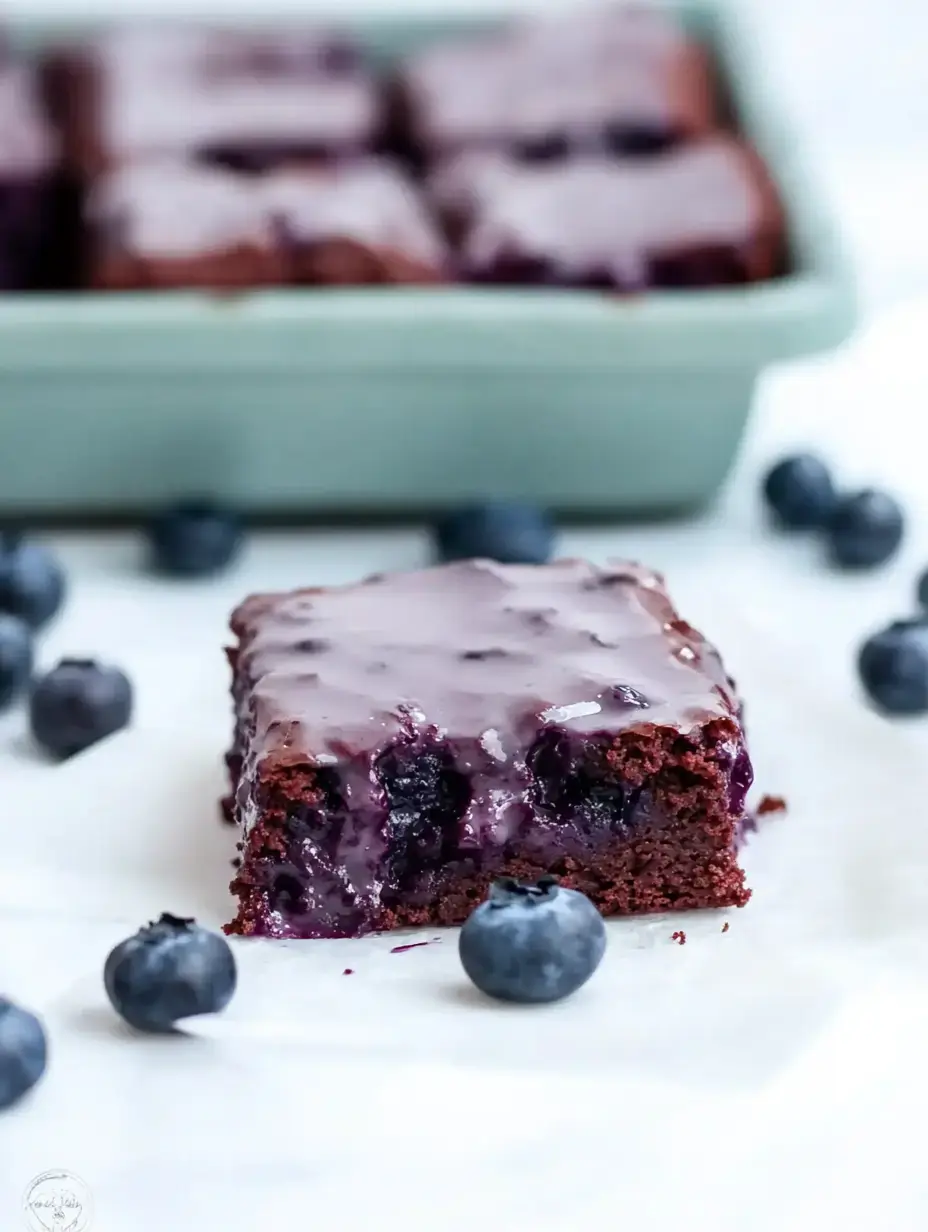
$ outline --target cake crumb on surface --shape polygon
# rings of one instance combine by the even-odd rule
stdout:
[[[730,925],[728,921],[723,924],[721,931],[723,934],[729,931]]]
[[[349,975],[354,974],[354,969],[349,968],[345,968],[342,974],[345,975]]]
[[[686,933],[681,930],[677,930],[672,935],[671,940],[681,946],[686,944]]]
[[[756,809],[757,816],[762,816],[774,813],[787,811],[787,803],[784,797],[771,795],[763,796]]]

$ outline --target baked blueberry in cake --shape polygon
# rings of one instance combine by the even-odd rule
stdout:
[[[499,877],[532,883],[548,875],[587,895],[605,915],[741,905],[750,897],[736,855],[752,773],[734,689],[714,648],[677,614],[658,575],[633,564],[598,567],[574,559],[543,565],[506,565],[470,560],[337,588],[252,596],[231,617],[237,644],[229,650],[236,721],[228,763],[232,777],[231,818],[240,827],[241,864],[232,886],[239,908],[230,932],[275,937],[341,937],[406,926],[461,923]]]

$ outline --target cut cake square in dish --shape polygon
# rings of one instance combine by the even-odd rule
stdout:
[[[267,31],[218,27],[201,23],[164,21],[117,24],[79,45],[66,47],[49,57],[47,76],[72,167],[86,177],[135,159],[185,156],[242,170],[260,170],[293,159],[355,156],[371,149],[381,127],[381,104],[376,80],[353,43],[338,32],[309,28]]]
[[[673,15],[649,5],[619,4],[586,7],[510,22],[491,32],[441,41],[414,53],[400,66],[398,91],[402,118],[411,146],[428,159],[472,148],[492,148],[531,158],[550,159],[573,153],[594,151],[645,155],[706,133],[717,124],[716,86],[707,54]]]
[[[500,875],[531,879],[550,873],[586,893],[606,915],[741,905],[750,897],[736,857],[752,773],[734,688],[715,649],[677,614],[658,576],[634,564],[597,566],[569,560],[542,566],[504,566],[478,560],[378,577],[350,586],[250,597],[231,617],[238,644],[229,650],[237,724],[228,762],[232,780],[230,815],[240,828],[242,861],[232,887],[240,905],[230,932],[285,938],[346,937],[381,929],[462,922]]]
[[[97,289],[116,290],[185,288],[238,289],[276,285],[409,285],[441,282],[448,264],[447,245],[424,206],[420,190],[396,166],[384,160],[362,159],[347,164],[295,168],[252,175],[180,160],[154,160],[131,163],[98,177],[84,207],[90,239],[89,281]]]
[[[635,292],[647,289],[742,284],[770,278],[782,272],[786,243],[784,215],[776,190],[758,155],[742,142],[720,135],[645,160],[587,157],[556,163],[526,165],[486,150],[460,155],[436,167],[430,186],[434,201],[461,238],[460,269],[465,279],[477,282],[589,287]]]

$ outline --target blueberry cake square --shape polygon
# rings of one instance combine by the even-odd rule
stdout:
[[[493,151],[470,151],[437,166],[430,182],[433,201],[460,242],[460,276],[471,282],[603,288],[635,293],[646,289],[741,284],[770,278],[782,271],[785,245],[785,224],[778,195],[762,163],[749,147],[728,136],[716,136],[667,152],[646,161],[584,156],[561,163],[525,165]]]
[[[413,54],[400,66],[398,95],[409,142],[426,159],[474,148],[496,148],[522,158],[546,160],[576,153],[605,152],[645,155],[706,133],[717,121],[716,88],[706,53],[671,14],[649,6],[622,4],[593,7],[510,23],[492,32],[438,43]]]
[[[183,288],[242,289],[275,285],[336,285],[431,284],[442,280],[447,262],[446,243],[425,207],[420,190],[395,166],[371,158],[346,164],[295,168],[251,175],[185,161],[156,160],[131,163],[99,176],[88,195],[85,209],[91,246],[90,283],[99,290],[118,290]]]
[[[232,789],[227,811],[240,830],[241,863],[232,886],[239,908],[230,932],[281,938],[352,937],[376,930],[463,922],[495,878],[537,879],[548,874],[587,894],[606,915],[743,905],[749,896],[737,858],[752,772],[734,688],[715,649],[676,613],[659,576],[631,563],[600,568],[574,559],[540,566],[505,566],[474,560],[332,588],[253,596],[236,609],[230,624],[238,642],[229,652],[236,727],[228,760]]]
[[[353,156],[371,149],[381,126],[380,94],[375,80],[355,45],[338,33],[317,29],[263,31],[216,27],[195,23],[142,23],[113,26],[82,45],[63,48],[51,57],[48,72],[70,162],[84,177],[138,158],[185,156],[240,170],[258,170],[292,160]]]

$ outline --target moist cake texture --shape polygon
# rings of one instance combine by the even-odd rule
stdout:
[[[461,923],[499,875],[533,879],[548,873],[589,895],[605,915],[745,904],[749,896],[736,856],[752,773],[733,685],[712,645],[677,615],[658,576],[633,563],[599,567],[571,559],[544,566],[505,566],[473,560],[411,573],[376,577],[352,586],[249,597],[234,613],[230,624],[238,640],[230,651],[236,721],[228,762],[232,783],[228,814],[241,830],[241,865],[231,886],[240,906],[230,932],[278,937],[342,937],[404,926]]]

